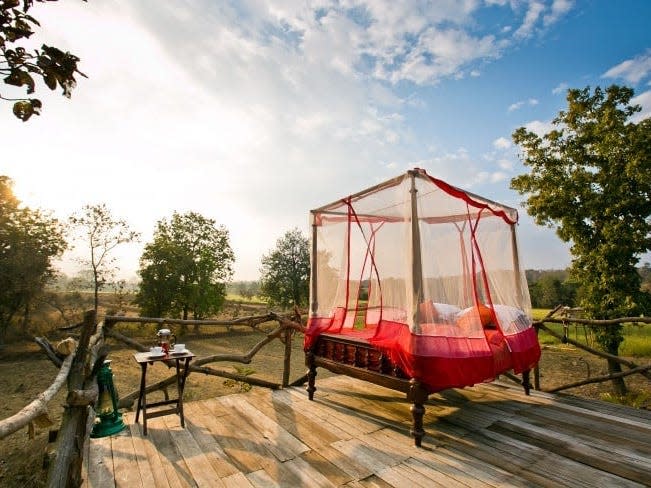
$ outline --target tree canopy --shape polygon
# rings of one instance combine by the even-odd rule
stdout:
[[[262,257],[261,280],[261,295],[269,300],[269,304],[287,307],[294,305],[306,306],[309,299],[309,279],[310,271],[309,240],[303,236],[299,229],[296,228],[285,233],[276,243],[276,247],[267,254]]]
[[[129,226],[125,220],[114,218],[106,205],[106,204],[85,205],[80,212],[70,217],[70,224],[80,230],[86,243],[89,253],[88,257],[78,260],[91,271],[94,291],[94,308],[97,313],[99,292],[110,280],[116,271],[115,260],[111,253],[119,245],[139,239],[139,233],[130,230]]]
[[[28,50],[19,44],[23,40],[28,39],[34,34],[33,26],[41,26],[36,19],[27,13],[36,1],[41,3],[45,0],[23,0],[21,5],[20,0],[2,0],[0,4],[0,74],[5,84],[25,89],[26,95],[32,95],[36,89],[35,77],[43,82],[51,91],[61,87],[63,95],[69,98],[76,85],[75,74],[85,75],[78,70],[77,65],[80,59],[74,55],[54,47],[43,44],[40,49]],[[39,115],[43,104],[40,99],[28,97],[7,97],[0,94],[0,99],[14,102],[13,107],[14,115],[25,122],[34,114]]]
[[[215,220],[206,218],[194,211],[181,214],[174,212],[170,220],[162,219],[157,223],[152,242],[146,244],[140,260],[139,274],[141,278],[140,288],[136,299],[144,316],[163,317],[167,316],[187,319],[191,313],[193,319],[203,319],[217,312],[222,308],[226,294],[226,285],[232,277],[232,267],[235,258],[231,248],[228,230],[222,226],[218,227]]]
[[[640,256],[651,248],[651,118],[633,122],[632,117],[642,109],[630,103],[634,93],[631,88],[614,85],[604,89],[599,87],[567,90],[567,108],[554,119],[552,131],[540,136],[522,127],[513,132],[513,140],[522,150],[521,159],[531,172],[517,176],[511,182],[512,188],[527,196],[525,205],[538,224],[554,227],[562,240],[570,243],[573,260],[570,269],[571,276],[582,285],[581,305],[592,318],[609,318],[633,315],[648,310],[649,295],[640,290],[640,276],[636,268]],[[606,351],[616,354],[622,340],[621,329],[606,328],[596,336]]]
[[[38,210],[33,210],[22,206],[13,193],[11,180],[5,176],[0,176],[0,343],[4,342],[6,332],[13,320],[22,314],[24,324],[26,324],[33,301],[42,293],[46,284],[54,275],[53,259],[60,256],[66,248],[64,236],[64,228],[60,222]]]

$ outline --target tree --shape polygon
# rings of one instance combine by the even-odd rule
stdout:
[[[78,261],[91,270],[94,295],[94,309],[97,316],[99,291],[111,280],[117,268],[114,264],[116,259],[110,253],[119,245],[139,240],[139,233],[130,230],[129,226],[125,220],[114,218],[106,205],[102,203],[94,205],[85,205],[80,212],[71,216],[69,220],[72,226],[82,233],[86,241],[90,254],[89,258],[83,258]]]
[[[76,85],[75,73],[86,76],[77,69],[78,57],[54,47],[43,44],[40,49],[34,49],[32,53],[17,43],[22,40],[28,39],[34,34],[33,27],[41,25],[36,19],[27,13],[35,0],[28,0],[22,0],[22,6],[20,0],[5,0],[0,3],[0,73],[4,78],[3,83],[21,88],[25,87],[26,94],[30,95],[35,92],[36,84],[34,77],[41,78],[44,84],[53,91],[59,86],[63,91],[63,95],[69,98]],[[39,115],[43,103],[37,98],[8,98],[0,95],[0,99],[13,102],[13,114],[21,120],[26,121],[34,114]],[[36,0],[40,2],[45,0]]]
[[[170,220],[163,219],[157,223],[152,242],[146,245],[140,260],[139,274],[141,278],[140,287],[136,299],[141,308],[141,315],[158,317],[171,316],[187,319],[191,313],[194,319],[203,319],[217,312],[222,308],[226,294],[226,283],[231,280],[234,255],[230,245],[228,230],[222,226],[217,227],[215,220],[206,218],[194,211],[181,214],[174,212]]]
[[[261,280],[261,295],[266,298],[270,304],[285,307],[293,305],[306,306],[309,298],[309,279],[310,271],[309,240],[303,236],[299,229],[296,228],[287,232],[276,243],[276,247],[269,254],[262,257]]]
[[[651,118],[635,123],[630,118],[642,109],[629,103],[634,93],[631,88],[614,85],[604,89],[569,89],[567,95],[568,107],[553,120],[553,130],[541,137],[521,127],[514,132],[513,140],[523,151],[521,158],[530,171],[513,179],[510,186],[528,197],[524,204],[538,224],[554,227],[562,240],[571,243],[572,264],[570,274],[582,286],[581,305],[591,317],[604,319],[644,313],[646,299],[640,289],[640,278],[636,266],[640,256],[651,248]],[[616,355],[623,337],[621,327],[602,327],[597,332],[597,340],[605,351]],[[621,379],[614,384],[618,395],[625,392],[625,383]],[[620,372],[620,365],[612,360],[608,362],[610,372]]]
[[[22,206],[13,193],[11,180],[5,176],[0,176],[0,343],[4,342],[7,331],[13,320],[22,314],[23,333],[25,332],[29,319],[30,309],[35,299],[41,295],[47,282],[55,276],[55,270],[52,264],[53,259],[60,256],[66,248],[63,226],[55,219],[38,210],[32,210]]]

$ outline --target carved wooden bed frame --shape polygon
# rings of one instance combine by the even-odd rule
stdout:
[[[322,333],[318,337],[313,347],[306,351],[306,360],[308,385],[306,389],[310,400],[313,400],[316,389],[315,382],[317,373],[316,368],[321,367],[337,374],[342,374],[405,393],[408,401],[413,404],[410,408],[413,421],[411,431],[416,446],[420,447],[425,433],[423,427],[424,405],[432,391],[416,379],[407,377],[399,368],[394,365],[388,357],[364,339],[352,336],[336,334]],[[525,392],[528,396],[531,386],[529,380],[529,369],[522,373],[522,384]]]

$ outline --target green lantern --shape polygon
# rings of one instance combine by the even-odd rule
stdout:
[[[98,400],[96,410],[96,419],[91,433],[91,437],[96,438],[109,436],[117,433],[121,431],[126,427],[122,420],[122,416],[118,411],[118,395],[113,382],[113,373],[110,367],[111,360],[105,360],[97,376],[97,380],[99,391]]]

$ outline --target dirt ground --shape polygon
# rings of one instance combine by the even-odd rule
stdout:
[[[45,357],[36,344],[23,342],[9,345],[0,350],[0,418],[7,418],[20,410],[50,385],[57,373],[55,366]],[[49,429],[59,428],[65,394],[65,386],[48,406],[52,426],[37,427],[35,439],[29,439],[25,428],[0,441],[0,486],[9,488],[43,486],[45,475],[43,464]],[[605,373],[606,365],[604,361],[569,347],[546,346],[543,351],[541,366],[541,387],[545,389]],[[199,357],[220,353],[246,352],[264,338],[264,332],[237,326],[229,331],[222,327],[215,327],[199,335],[191,333],[179,339]],[[140,369],[133,359],[133,350],[113,343],[109,356],[118,392],[122,397],[136,390],[139,382]],[[274,341],[259,352],[248,367],[254,370],[253,376],[277,383],[281,383],[283,346],[279,341]],[[188,380],[184,398],[189,401],[231,393],[239,391],[238,386],[226,386],[223,378],[193,373]],[[588,385],[568,390],[568,394],[597,399],[611,391],[609,382]],[[293,343],[291,382],[305,373],[302,349],[302,336],[296,336]],[[165,378],[172,373],[161,362],[148,369],[148,383]],[[649,382],[638,374],[625,380],[630,390],[650,392]],[[212,368],[235,372],[235,363],[211,363]],[[140,339],[143,343],[152,342],[154,328],[151,333]],[[646,396],[644,408],[651,408],[651,393]],[[646,364],[649,359],[638,359],[637,363]],[[318,374],[325,376],[325,371]]]

